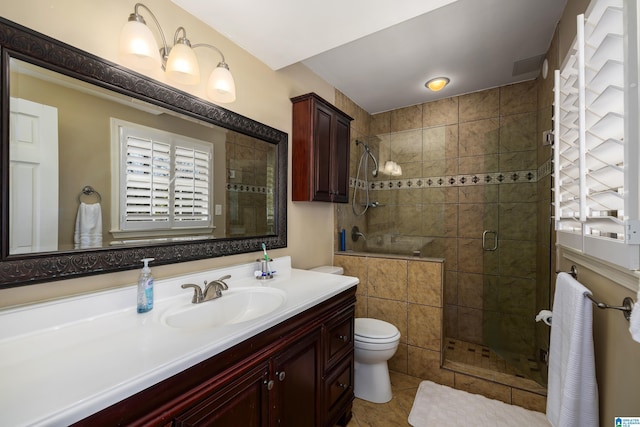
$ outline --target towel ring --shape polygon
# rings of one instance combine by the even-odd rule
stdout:
[[[86,185],[88,186],[83,187],[80,194],[78,196],[78,202],[81,203],[82,201],[81,199],[83,195],[86,196],[96,196],[97,198],[97,202],[100,203],[101,201],[101,196],[99,192],[95,190],[92,186]]]

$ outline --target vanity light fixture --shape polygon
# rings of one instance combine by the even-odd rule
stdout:
[[[446,77],[437,77],[428,81],[425,85],[426,87],[432,91],[436,92],[442,90],[450,81],[450,79]]]
[[[200,68],[194,50],[195,48],[204,47],[211,49],[219,53],[222,59],[210,75],[207,86],[207,96],[215,101],[223,103],[230,103],[235,101],[236,95],[234,79],[225,60],[223,53],[213,45],[203,43],[191,45],[184,28],[179,26],[175,33],[172,47],[168,45],[161,27],[157,19],[148,7],[141,3],[135,3],[134,12],[129,16],[128,21],[123,27],[120,34],[120,58],[126,65],[143,70],[148,70],[160,65],[170,80],[185,85],[197,85],[200,81]],[[162,46],[159,50],[157,43],[150,29],[138,11],[140,7],[144,8],[149,14],[155,23],[162,39]]]

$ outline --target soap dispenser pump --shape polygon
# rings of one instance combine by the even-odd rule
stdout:
[[[144,264],[138,280],[137,291],[137,313],[144,313],[150,311],[153,307],[153,282],[154,280],[149,267],[148,263],[154,260],[154,258],[146,258],[141,260]]]

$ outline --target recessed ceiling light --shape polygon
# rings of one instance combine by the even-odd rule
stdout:
[[[435,92],[442,90],[450,81],[450,79],[446,77],[438,77],[430,80],[425,84],[426,87],[431,90]]]

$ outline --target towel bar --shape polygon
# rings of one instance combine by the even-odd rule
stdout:
[[[631,314],[633,308],[634,302],[632,298],[626,297],[623,299],[622,306],[611,306],[605,303],[600,302],[596,301],[594,297],[590,294],[586,293],[584,295],[595,305],[599,308],[604,309],[613,309],[622,311],[625,318],[628,322],[630,320]]]
[[[630,319],[634,304],[634,300],[629,297],[625,297],[622,302],[622,306],[612,306],[605,303],[599,302],[594,298],[592,294],[585,292],[584,296],[588,298],[595,306],[601,309],[611,309],[623,311],[623,315],[628,322]],[[568,273],[576,280],[578,275],[576,266],[572,265]]]

